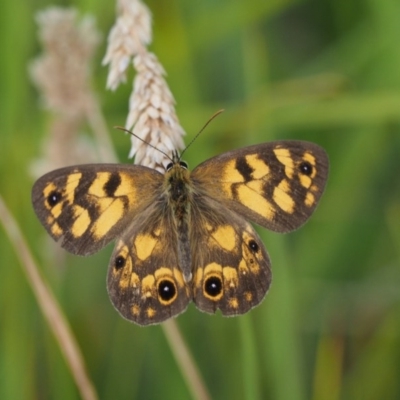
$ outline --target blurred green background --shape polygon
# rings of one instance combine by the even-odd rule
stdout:
[[[153,14],[154,39],[152,47],[169,75],[167,79],[177,102],[177,112],[189,141],[216,109],[227,109],[206,130],[184,157],[191,165],[236,147],[282,138],[309,140],[324,146],[331,159],[331,174],[321,204],[307,225],[292,234],[278,235],[259,229],[272,260],[274,280],[265,302],[245,316],[230,319],[202,314],[192,305],[177,321],[213,399],[400,399],[400,202],[400,2],[396,0],[252,0],[152,1],[146,2]],[[87,259],[59,252],[59,262],[48,262],[49,244],[30,204],[30,192],[33,181],[28,172],[31,161],[38,156],[48,127],[49,114],[40,107],[38,94],[28,78],[27,65],[41,51],[36,36],[35,12],[50,5],[75,6],[80,12],[93,14],[104,37],[93,66],[95,87],[121,162],[128,162],[129,139],[111,127],[125,122],[132,77],[114,93],[105,90],[107,70],[101,66],[108,32],[114,21],[115,3],[89,0],[56,2],[15,0],[0,2],[1,56],[0,71],[0,192],[21,226],[42,273],[51,286],[68,319],[82,351],[90,375],[101,399],[165,399],[190,398],[190,394],[160,326],[141,328],[122,319],[110,304],[104,282],[112,246]],[[0,228],[0,399],[74,399],[80,397],[64,358],[41,313],[7,235]]]

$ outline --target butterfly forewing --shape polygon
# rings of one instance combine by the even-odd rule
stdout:
[[[328,157],[322,148],[312,143],[297,141],[278,141],[247,147],[221,154],[204,162],[194,169],[192,173],[192,178],[199,188],[206,191],[226,207],[239,213],[244,217],[253,221],[260,225],[277,232],[288,232],[301,226],[313,213],[323,192],[328,174]]]
[[[48,232],[56,241],[60,241],[62,247],[75,254],[86,255],[91,254],[99,250],[125,230],[129,225],[133,217],[151,204],[157,194],[161,190],[163,175],[154,170],[145,167],[113,164],[89,164],[78,166],[68,167],[50,172],[37,180],[32,190],[32,202],[37,215]]]

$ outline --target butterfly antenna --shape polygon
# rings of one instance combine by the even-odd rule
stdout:
[[[171,161],[173,161],[171,157],[166,153],[153,145],[147,142],[131,131],[121,126],[114,126],[114,128],[115,128],[130,134],[131,135],[135,137],[142,142],[154,149],[158,151],[164,155]]]
[[[212,120],[213,120],[219,115],[225,111],[224,109],[220,109],[212,115],[202,128],[194,137],[189,143],[183,150],[181,154],[180,155],[180,159],[186,151],[193,143],[201,133],[202,133]]]

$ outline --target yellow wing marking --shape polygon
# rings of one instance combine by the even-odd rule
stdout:
[[[290,179],[292,179],[294,174],[294,162],[289,150],[284,148],[277,148],[273,150],[273,151],[279,162],[285,166],[285,175]]]
[[[245,157],[245,159],[248,165],[254,170],[251,174],[252,178],[257,180],[260,179],[266,178],[270,172],[270,169],[267,164],[263,161],[259,159],[257,154],[250,154]]]
[[[63,230],[61,228],[56,221],[55,223],[53,219],[52,222],[48,225],[51,225],[51,229],[50,227],[52,233],[55,237],[59,237],[63,234]]]
[[[158,269],[157,269],[154,274],[157,280],[164,277],[173,277],[173,271],[170,269],[166,267],[162,267]]]
[[[242,275],[246,275],[249,271],[249,269],[245,260],[246,259],[241,259],[238,269],[240,274]]]
[[[237,309],[239,307],[239,303],[237,298],[235,297],[233,297],[229,299],[228,303],[230,308]]]
[[[207,231],[211,232],[213,230],[213,226],[209,223],[206,221],[205,220],[204,226]]]
[[[111,175],[111,173],[105,172],[100,172],[96,174],[96,178],[91,185],[88,191],[88,194],[91,195],[101,198],[107,196],[107,194],[104,188],[106,184],[109,180]]]
[[[312,183],[312,178],[309,176],[301,174],[299,174],[299,178],[301,185],[305,188],[309,189]]]
[[[155,279],[154,275],[146,275],[142,280],[142,284],[141,282],[142,288],[142,297],[146,297],[148,298],[153,296],[153,290],[155,286]]]
[[[140,308],[137,304],[133,304],[135,305],[132,305],[131,310],[132,315],[137,316],[141,315],[140,314]]]
[[[262,193],[263,191],[263,181],[259,180],[254,180],[252,181],[248,181],[250,182],[246,183],[246,186],[251,189],[257,193]]]
[[[245,182],[245,180],[241,173],[237,170],[236,165],[236,160],[232,159],[225,165],[223,175],[224,173],[223,178],[222,180],[228,182],[232,182],[236,183]],[[230,184],[228,184],[228,188],[230,189]]]
[[[214,262],[209,264],[204,268],[204,274],[205,276],[210,275],[215,275],[219,277],[222,275],[222,267],[221,265]]]
[[[259,192],[255,191],[248,186],[244,184],[239,186],[237,192],[238,196],[238,200],[244,205],[253,211],[257,213],[266,219],[270,220],[274,217],[275,211],[271,203],[264,198]]]
[[[151,319],[156,315],[156,310],[151,307],[148,307],[146,310],[147,317]]]
[[[78,172],[69,175],[67,179],[66,188],[65,186],[65,191],[67,195],[66,199],[69,204],[73,204],[74,202],[75,190],[78,186],[82,177],[82,173]]]
[[[247,302],[251,302],[253,300],[253,296],[252,292],[248,291],[247,291],[245,292],[244,293],[244,297]]]
[[[78,205],[73,205],[72,209],[75,219],[71,228],[71,234],[75,237],[73,238],[78,238],[80,237],[85,233],[91,222],[91,219],[89,214],[87,210],[84,208]]]
[[[194,275],[193,280],[194,283],[197,287],[201,286],[201,283],[203,279],[203,270],[202,268],[198,268]]]
[[[112,198],[99,198],[97,202],[97,205],[99,214],[101,214],[105,212],[116,199]]]
[[[63,202],[61,202],[57,204],[52,208],[51,207],[51,211],[50,211],[54,218],[56,219],[61,215],[63,206]]]
[[[237,272],[235,268],[229,267],[224,267],[223,270],[222,269],[225,285],[231,288],[239,287],[238,286],[239,282]]]
[[[134,242],[135,247],[136,249],[136,253],[138,258],[143,261],[147,259],[152,253],[157,243],[158,239],[148,234],[139,234],[136,238]]]
[[[315,196],[312,194],[314,193],[308,192],[306,195],[305,201],[304,202],[306,206],[310,207],[314,205],[315,201]]]
[[[281,209],[287,213],[292,214],[295,210],[295,203],[293,199],[289,194],[290,189],[290,185],[286,179],[284,179],[274,188],[273,197],[273,198],[275,202]]]
[[[174,268],[173,271],[173,275],[179,286],[183,288],[186,284],[184,280],[183,275],[179,269],[178,268]]]
[[[219,246],[228,251],[231,251],[235,249],[236,245],[236,235],[235,230],[231,227],[233,226],[226,225],[222,225],[224,226],[219,226],[215,231],[211,233],[211,237],[219,244]]]
[[[140,280],[139,276],[135,273],[132,273],[131,276],[130,283],[130,287],[134,288],[138,288],[140,285]]]
[[[125,208],[122,199],[115,198],[107,208],[103,210],[99,217],[94,223],[91,229],[95,238],[98,240],[105,236],[110,230],[124,215]]]
[[[137,194],[137,190],[136,190],[132,180],[132,178],[129,174],[121,172],[119,172],[119,177],[120,175],[121,182],[116,190],[115,189],[114,195],[117,196],[125,196],[129,194],[129,199],[133,202],[137,201],[136,200]]]

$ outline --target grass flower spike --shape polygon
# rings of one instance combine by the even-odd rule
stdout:
[[[131,61],[137,73],[134,82],[129,104],[129,110],[125,127],[133,131],[142,141],[133,136],[130,157],[135,156],[135,163],[164,171],[163,165],[168,161],[162,153],[149,146],[145,142],[149,143],[168,154],[177,149],[182,149],[184,146],[182,138],[185,133],[178,120],[175,110],[175,101],[164,78],[165,72],[155,55],[147,50],[147,46],[151,41],[151,17],[147,7],[137,0],[119,0],[117,8],[118,16],[117,20],[109,35],[107,52],[102,63],[110,66],[107,87],[114,91],[126,78],[126,71]]]

